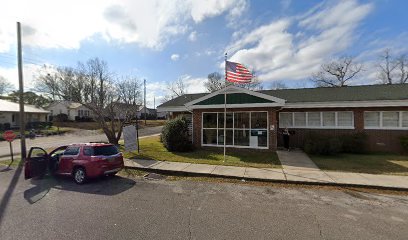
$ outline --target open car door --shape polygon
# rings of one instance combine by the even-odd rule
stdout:
[[[29,179],[35,177],[42,177],[46,174],[48,165],[48,156],[47,152],[43,149],[39,147],[34,147],[30,148],[29,153],[26,159],[24,169],[25,167],[25,179]]]

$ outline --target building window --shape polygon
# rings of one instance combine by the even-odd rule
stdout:
[[[322,113],[323,119],[323,126],[328,127],[332,127],[336,126],[335,120],[336,116],[335,118],[335,112],[324,112]]]
[[[217,113],[205,113],[203,116],[203,127],[206,128],[217,128]]]
[[[383,127],[399,127],[399,112],[383,112],[382,119],[383,117]]]
[[[239,129],[248,129],[249,127],[249,119],[250,113],[248,112],[240,112],[238,113],[234,113],[234,128]]]
[[[295,113],[294,114],[294,125],[297,126],[302,127],[306,127],[306,112],[297,112]]]
[[[380,127],[380,112],[364,112],[364,123],[365,127]]]
[[[321,125],[321,116],[320,112],[309,112],[307,113],[308,117],[308,126],[311,127],[311,126],[316,127],[320,127]]]
[[[331,128],[340,129],[349,129],[354,128],[354,119],[353,112],[349,111],[342,112],[281,112],[279,115],[279,127],[282,128],[326,128],[333,129]]]
[[[292,113],[287,113],[281,112],[279,118],[279,122],[281,127],[292,127],[293,125],[293,120]]]
[[[337,126],[342,127],[344,127],[353,126],[353,113],[351,112],[337,112]]]
[[[267,112],[228,112],[226,115],[225,141],[227,146],[258,148],[268,148],[268,133],[267,129],[268,125],[268,116]],[[224,112],[219,112],[217,113],[203,113],[202,118],[202,144],[210,146],[224,146]]]
[[[368,112],[364,112],[364,127],[367,129],[407,129],[408,127],[408,112],[400,111],[366,111]]]
[[[408,112],[402,112],[402,127],[407,128],[408,128]]]

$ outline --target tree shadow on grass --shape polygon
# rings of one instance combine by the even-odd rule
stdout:
[[[408,175],[408,157],[404,156],[393,155],[371,154],[344,154],[336,156],[314,156],[313,160],[321,169],[342,171],[349,172],[354,172],[374,174],[387,174]]]

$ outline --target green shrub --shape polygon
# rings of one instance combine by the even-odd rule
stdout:
[[[366,152],[366,148],[367,136],[365,133],[358,133],[354,134],[346,135],[341,136],[342,145],[343,147],[342,152],[349,153],[362,153]]]
[[[408,152],[408,136],[402,136],[404,137],[400,137],[400,142],[402,147],[405,152]]]
[[[166,123],[163,127],[161,135],[161,140],[164,146],[168,151],[173,152],[184,152],[192,150],[192,144],[188,135],[188,123],[186,119],[182,117],[177,117],[179,118],[172,119],[166,122]]]
[[[329,136],[316,134],[312,134],[306,137],[305,141],[304,150],[305,152],[310,154],[325,155],[332,155],[337,154],[342,152],[347,153],[362,153],[366,151],[366,145],[367,135],[363,133],[357,133],[355,134],[345,135],[338,137]]]
[[[331,137],[327,142],[328,146],[327,145],[327,150],[326,154],[329,155],[334,155],[339,153],[342,152],[342,142],[339,138],[335,137]]]
[[[334,155],[339,153],[342,149],[342,143],[338,138],[329,136],[313,134],[308,136],[307,136],[305,140],[304,150],[305,152],[310,154],[325,155]]]

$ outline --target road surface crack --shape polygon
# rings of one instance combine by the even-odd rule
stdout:
[[[313,213],[314,216],[316,221],[319,232],[319,235],[321,239],[324,239],[322,232],[322,228],[316,214]]]

